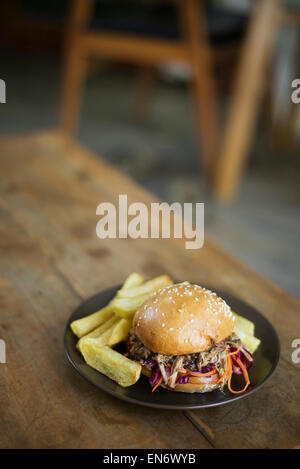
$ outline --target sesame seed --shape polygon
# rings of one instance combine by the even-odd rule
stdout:
[[[174,331],[173,330],[172,326],[171,328],[169,328],[170,331]]]
[[[162,327],[165,327],[165,323],[162,323]]]

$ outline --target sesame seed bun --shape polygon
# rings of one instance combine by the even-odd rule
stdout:
[[[134,332],[144,345],[153,352],[169,355],[174,355],[198,353],[208,350],[215,344],[220,342],[232,334],[234,325],[234,319],[232,311],[225,301],[209,290],[202,287],[184,282],[184,283],[168,286],[157,291],[137,310],[133,320]]]

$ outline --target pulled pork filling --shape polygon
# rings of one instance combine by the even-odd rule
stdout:
[[[182,355],[169,355],[154,353],[150,350],[141,342],[132,329],[129,334],[127,345],[129,357],[134,360],[142,364],[149,372],[152,377],[155,368],[160,370],[160,380],[170,388],[174,388],[178,382],[182,385],[189,380],[180,381],[180,376],[183,371],[187,374],[190,372],[197,376],[201,377],[201,373],[209,374],[211,370],[217,372],[220,378],[217,385],[222,389],[228,380],[228,351],[243,349],[246,355],[248,350],[244,348],[240,340],[235,333],[218,344],[213,344],[211,348],[204,352]],[[247,359],[253,360],[250,352]]]

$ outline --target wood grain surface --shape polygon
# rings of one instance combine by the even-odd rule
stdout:
[[[297,301],[206,239],[204,247],[197,251],[185,250],[184,240],[99,240],[96,235],[96,207],[102,201],[117,203],[118,194],[127,194],[129,203],[137,201],[149,204],[156,199],[101,160],[64,135],[52,131],[5,138],[0,141],[0,338],[5,340],[7,349],[7,364],[0,364],[0,448],[290,448],[300,446],[300,365],[292,364],[292,339],[300,338],[300,309]],[[258,392],[246,399],[224,406],[196,411],[161,411],[138,407],[118,400],[95,388],[79,376],[65,360],[62,341],[64,326],[71,313],[81,301],[103,289],[122,282],[131,271],[137,271],[149,277],[165,272],[174,277],[211,285],[235,295],[257,308],[273,323],[279,335],[282,351],[279,366],[272,379]]]

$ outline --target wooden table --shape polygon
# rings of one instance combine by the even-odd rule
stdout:
[[[46,132],[17,137],[3,138],[0,143],[1,224],[0,249],[0,337],[7,342],[7,364],[0,364],[0,447],[69,448],[233,448],[284,448],[300,446],[300,367],[291,361],[291,340],[300,337],[299,303],[294,299],[206,239],[204,248],[197,251],[185,250],[183,240],[99,240],[96,236],[96,206],[103,201],[117,202],[118,193],[127,193],[129,202],[138,201],[149,203],[155,199],[134,183],[80,146],[61,134]],[[98,390],[79,376],[65,360],[62,342],[64,326],[73,309],[84,299],[104,288],[120,283],[133,270],[150,277],[165,272],[176,278],[196,280],[233,293],[260,310],[276,326],[281,342],[282,354],[276,374],[259,392],[233,404],[199,411],[161,411],[135,406],[118,400]]]

